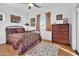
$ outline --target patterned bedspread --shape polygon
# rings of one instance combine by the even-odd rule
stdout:
[[[8,41],[13,45],[14,49],[18,49],[22,52],[24,52],[36,42],[42,40],[40,38],[40,34],[36,32],[25,32],[23,33],[19,33],[9,34],[8,37]]]

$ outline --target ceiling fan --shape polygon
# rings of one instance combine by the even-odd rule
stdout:
[[[28,4],[28,6],[29,4],[28,9],[30,9],[34,6],[38,8],[40,8],[42,7],[34,3],[20,3],[23,4]]]

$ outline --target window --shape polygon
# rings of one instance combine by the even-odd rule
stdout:
[[[41,18],[40,21],[40,30],[43,35],[44,33],[43,32],[47,31],[45,30],[46,28],[46,19],[45,14],[42,14],[40,18]]]
[[[41,18],[40,23],[40,27],[45,29],[46,27],[46,20],[45,15],[42,15]]]
[[[0,14],[0,21],[3,21],[3,14]]]

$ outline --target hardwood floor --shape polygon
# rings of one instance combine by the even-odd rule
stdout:
[[[75,56],[76,55],[75,51],[71,48],[71,46],[60,44],[57,45],[59,45],[58,49],[59,47],[58,56]],[[14,50],[12,46],[7,44],[3,44],[1,45],[0,46],[0,55],[7,56],[13,56],[18,54],[18,51],[16,50]],[[49,43],[56,44],[58,43],[52,43],[51,41],[43,40],[44,41],[48,42]],[[32,48],[33,48],[33,47],[32,46]],[[23,54],[22,53],[22,55],[23,55]]]
[[[12,46],[7,44],[4,44],[0,45],[0,55],[3,56],[9,56],[7,55],[11,56],[9,55],[15,55],[15,52]]]

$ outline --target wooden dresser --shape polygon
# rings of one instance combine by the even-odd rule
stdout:
[[[69,24],[53,24],[52,27],[52,42],[62,43],[65,44],[69,44]]]

